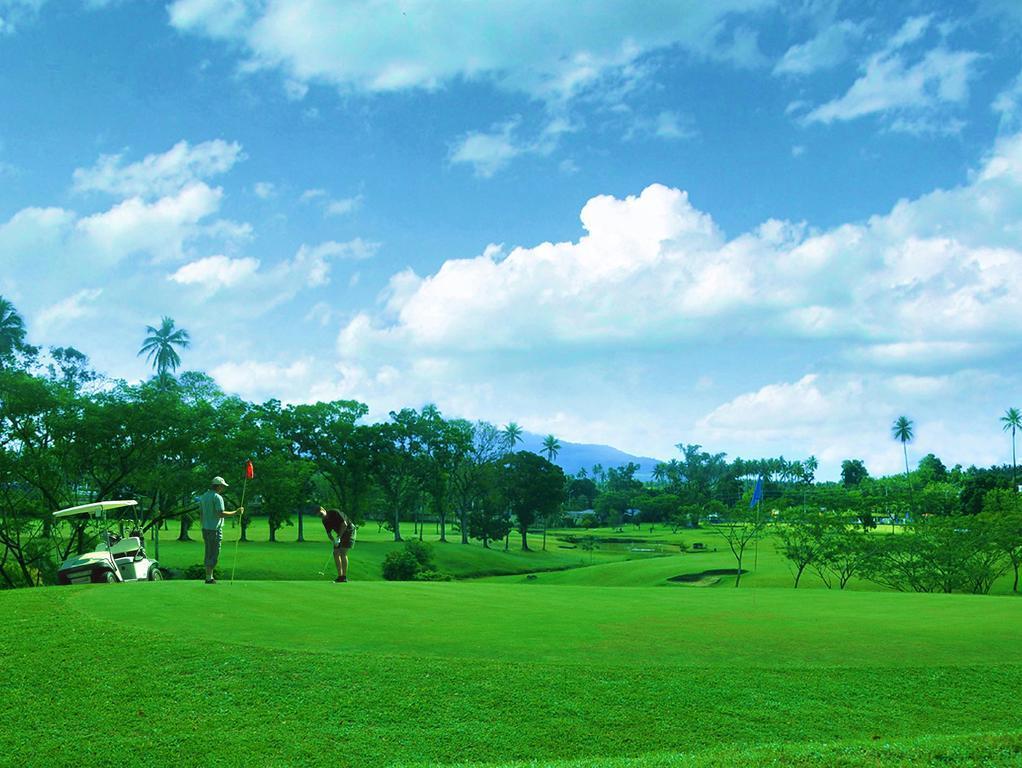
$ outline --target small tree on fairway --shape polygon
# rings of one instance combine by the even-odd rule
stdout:
[[[806,509],[800,505],[785,510],[783,520],[775,526],[775,533],[780,542],[778,549],[785,558],[789,560],[794,571],[794,588],[798,588],[800,580],[806,568],[816,563],[821,555],[827,530],[832,523],[832,518],[818,510]]]
[[[767,526],[766,515],[762,515],[758,504],[751,508],[742,499],[737,506],[727,512],[722,522],[713,526],[712,531],[722,537],[728,545],[737,563],[735,587],[739,586],[742,573],[744,556],[748,546],[762,538]]]

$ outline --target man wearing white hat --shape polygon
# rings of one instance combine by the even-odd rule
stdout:
[[[210,489],[198,498],[201,514],[202,532],[205,550],[204,561],[206,575],[205,584],[216,584],[213,572],[218,560],[221,547],[223,518],[243,514],[244,508],[240,507],[232,511],[226,511],[224,500],[221,493],[229,485],[222,477],[217,476],[212,479]]]

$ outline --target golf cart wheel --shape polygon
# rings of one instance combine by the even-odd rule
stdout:
[[[116,583],[117,579],[115,574],[111,571],[107,570],[93,572],[93,581],[96,583]]]
[[[149,570],[148,577],[148,581],[161,581],[164,579],[164,575],[158,566],[152,565]]]

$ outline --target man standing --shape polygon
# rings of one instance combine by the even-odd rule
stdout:
[[[240,507],[232,511],[226,511],[224,500],[221,493],[229,485],[222,477],[218,476],[213,478],[210,489],[198,498],[201,512],[202,532],[205,550],[204,555],[204,563],[206,575],[205,584],[216,584],[213,572],[218,560],[221,547],[223,518],[243,514],[244,508]]]

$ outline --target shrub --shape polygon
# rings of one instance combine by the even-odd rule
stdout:
[[[414,579],[420,568],[419,560],[406,548],[388,553],[385,558],[382,565],[382,575],[385,580],[410,581]]]
[[[432,545],[417,539],[411,539],[405,543],[405,551],[411,554],[422,569],[428,569],[432,568],[433,562],[433,552]]]
[[[433,551],[431,545],[414,539],[406,542],[404,547],[400,550],[392,551],[385,557],[382,568],[383,577],[387,580],[408,581],[449,581],[453,577],[435,569],[433,562]]]

